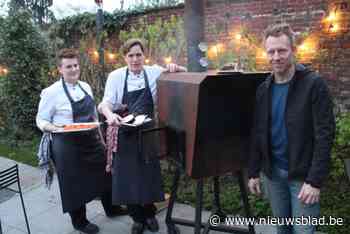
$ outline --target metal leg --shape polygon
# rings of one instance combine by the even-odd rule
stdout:
[[[170,198],[166,216],[166,222],[168,233],[169,234],[179,234],[180,232],[179,230],[172,221],[172,214],[177,192],[179,182],[180,174],[180,169],[181,168],[177,167],[175,173],[173,181],[173,185],[172,185]]]
[[[18,178],[18,182],[17,180],[19,192],[22,205],[23,210],[26,223],[26,225],[28,233],[28,234],[32,233],[30,231],[29,224],[27,216],[25,207],[23,197],[21,188],[20,183],[19,176],[17,173]]]
[[[221,208],[220,197],[220,186],[219,177],[217,176],[215,176],[213,180],[214,190],[214,198],[213,202],[214,206],[214,210],[213,210],[215,214],[219,215],[221,218],[225,218],[226,215],[224,213]]]
[[[200,234],[201,230],[201,226],[202,222],[201,219],[203,199],[203,179],[199,179],[197,183],[196,199],[197,199],[196,203],[195,216],[195,225],[194,234]]]
[[[249,203],[248,197],[245,184],[244,181],[244,179],[242,171],[238,171],[237,174],[240,190],[243,203],[244,208],[246,215],[246,217],[251,217],[251,215]],[[249,224],[248,228],[250,234],[255,234],[254,226],[250,224]]]

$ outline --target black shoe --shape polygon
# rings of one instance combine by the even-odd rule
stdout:
[[[99,231],[99,227],[96,225],[92,223],[88,223],[86,226],[82,227],[75,227],[75,229],[83,233],[88,234],[97,234]]]
[[[135,222],[134,222],[131,229],[131,234],[142,234],[144,230],[144,225],[143,223]]]
[[[150,218],[148,218],[145,220],[145,224],[148,230],[150,230],[152,232],[157,232],[159,231],[159,227],[157,219],[154,217]]]
[[[121,206],[117,205],[114,206],[113,205],[109,211],[105,211],[107,217],[111,218],[114,217],[119,216],[126,215],[128,214],[128,210],[125,208]]]

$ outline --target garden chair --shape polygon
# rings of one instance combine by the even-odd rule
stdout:
[[[23,210],[26,223],[28,234],[32,233],[30,231],[30,230],[27,216],[24,203],[23,196],[20,183],[18,166],[17,164],[7,169],[0,171],[0,190],[5,189],[7,189],[13,192],[18,193],[20,194],[21,202]],[[16,183],[17,183],[18,190],[16,190],[9,186]],[[1,228],[0,230],[0,234],[2,233]]]

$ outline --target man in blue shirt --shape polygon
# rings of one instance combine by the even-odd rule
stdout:
[[[271,76],[259,86],[256,96],[256,103],[255,120],[252,136],[252,152],[249,167],[249,179],[248,186],[251,192],[257,195],[261,193],[259,176],[261,171],[266,179],[266,188],[274,216],[279,218],[277,229],[279,234],[299,233],[303,234],[314,233],[315,227],[310,224],[306,225],[286,225],[284,218],[297,217],[320,217],[320,189],[329,171],[331,147],[334,139],[335,125],[332,101],[326,83],[318,74],[295,62],[295,50],[293,32],[288,24],[277,24],[267,28],[264,35],[264,44],[272,70]]]

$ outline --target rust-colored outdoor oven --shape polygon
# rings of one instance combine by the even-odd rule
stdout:
[[[247,160],[247,151],[249,147],[249,139],[255,103],[255,94],[257,86],[263,81],[267,74],[265,73],[252,73],[226,72],[221,74],[207,73],[170,73],[163,75],[158,81],[158,106],[160,126],[164,126],[177,132],[182,132],[184,137],[184,142],[185,166],[187,174],[193,178],[200,178],[212,176],[216,176],[245,167]],[[169,140],[167,148],[174,149],[172,146],[173,141]]]
[[[158,81],[158,101],[159,123],[160,127],[150,131],[162,130],[161,145],[161,151],[178,162],[175,173],[166,218],[168,234],[180,234],[176,224],[194,227],[194,233],[199,234],[204,227],[203,233],[206,234],[211,230],[243,234],[244,233],[255,234],[253,225],[228,227],[224,225],[212,226],[209,221],[203,224],[201,216],[203,201],[203,178],[213,177],[214,192],[213,207],[213,214],[223,217],[224,215],[220,207],[220,194],[219,176],[228,172],[233,172],[237,177],[246,217],[251,217],[249,204],[243,174],[243,170],[246,166],[248,159],[249,143],[254,111],[256,90],[258,86],[266,77],[268,73],[251,73],[223,72],[218,74],[210,73],[165,73]],[[181,169],[185,169],[187,174],[197,181],[196,202],[194,221],[171,217],[176,197],[177,190],[180,178]]]

